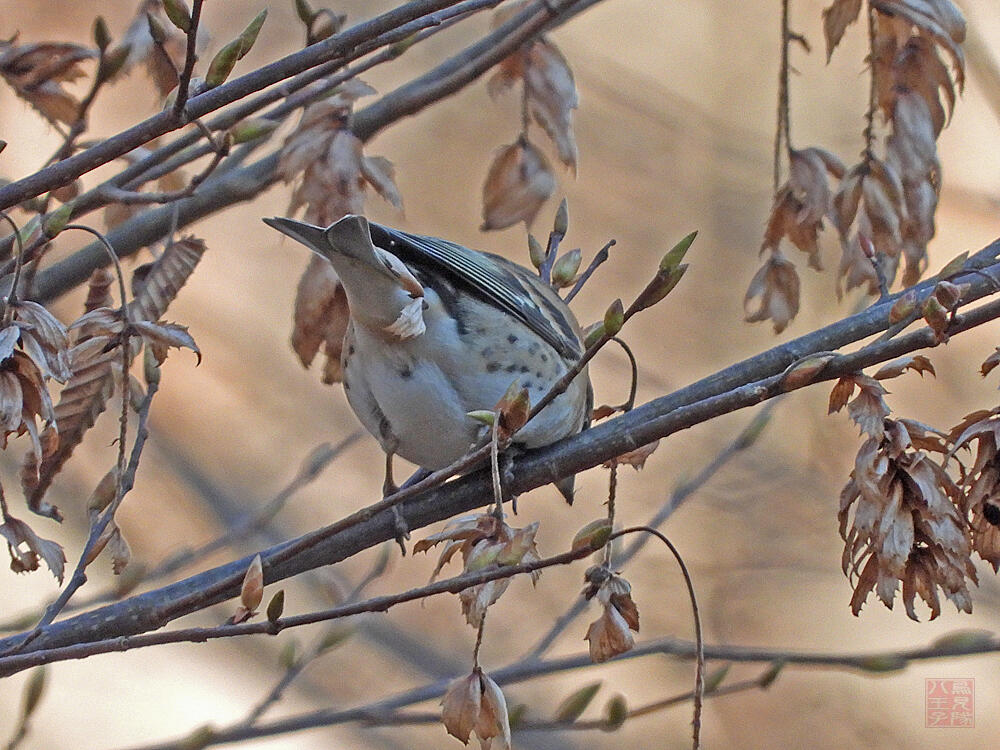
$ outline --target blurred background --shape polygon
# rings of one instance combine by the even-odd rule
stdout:
[[[743,292],[759,264],[757,253],[769,207],[779,48],[779,2],[607,0],[551,34],[573,68],[581,99],[575,122],[580,154],[578,174],[561,173],[558,193],[569,201],[570,231],[564,247],[582,247],[586,259],[614,237],[614,254],[573,305],[583,324],[597,319],[612,298],[635,296],[664,252],[690,230],[700,230],[682,287],[625,331],[639,358],[641,403],[850,313],[865,303],[854,294],[837,303],[832,272],[807,271],[804,256],[790,251],[803,279],[801,313],[783,334],[743,322]],[[341,391],[302,368],[288,346],[293,298],[307,251],[264,228],[258,218],[285,212],[290,190],[282,186],[194,226],[209,251],[166,317],[189,326],[205,357],[198,368],[189,352],[172,353],[153,409],[150,438],[136,485],[117,517],[138,561],[149,564],[219,536],[230,522],[267,504],[289,481],[314,445],[341,440],[358,429]],[[851,586],[841,574],[836,505],[861,440],[845,415],[826,416],[827,386],[786,396],[756,445],[736,456],[677,511],[664,528],[692,568],[708,643],[850,653],[921,646],[961,628],[999,629],[1000,584],[983,563],[972,616],[946,605],[937,621],[917,623],[870,600],[858,618],[850,613]],[[884,676],[815,668],[787,668],[771,688],[707,700],[703,719],[705,746],[744,748],[980,748],[999,734],[997,656],[922,662]],[[278,656],[291,640],[305,650],[328,626],[261,638],[161,647],[56,664],[24,748],[116,748],[183,736],[202,724],[226,725],[241,719],[282,674]],[[517,137],[519,97],[490,100],[483,81],[380,134],[365,150],[394,162],[405,215],[370,196],[367,210],[375,220],[526,260],[524,227],[480,234],[480,189],[494,150]],[[468,670],[475,638],[450,596],[337,625],[351,636],[311,665],[265,719],[321,708],[349,708]],[[988,89],[977,58],[966,89],[939,143],[945,182],[929,261],[932,272],[963,250],[976,251],[999,236],[1000,158],[996,89]],[[829,65],[824,63],[820,2],[794,2],[792,26],[813,43],[813,54],[793,51],[792,143],[828,147],[850,164],[860,150],[867,85],[863,29],[852,25]],[[930,353],[938,378],[907,375],[888,384],[895,413],[947,428],[969,411],[997,404],[995,379],[981,380],[977,368],[998,342],[995,324],[965,335]],[[331,522],[380,496],[382,457],[368,435],[350,445],[320,478],[292,498],[262,539],[212,556],[184,575]],[[686,691],[692,683],[692,662],[650,656],[506,687],[509,704],[525,703],[532,718],[550,717],[560,699],[585,683],[604,681],[589,717],[617,692],[635,706]],[[748,410],[666,439],[641,472],[621,470],[619,513],[624,524],[642,523],[666,501],[672,489],[713,460],[754,416]],[[581,590],[583,566],[546,572],[535,589],[520,579],[492,610],[481,656],[486,671],[514,662],[537,642]],[[55,483],[51,496],[67,516],[62,526],[31,518],[38,533],[61,541],[72,565],[85,538],[86,498],[114,459],[115,418],[106,413]],[[86,41],[98,13],[119,36],[135,12],[132,1],[2,3],[2,37],[20,32],[20,41]],[[669,556],[652,546],[625,570],[643,618],[640,639],[692,636],[691,614],[681,577]],[[619,732],[515,734],[516,748],[688,747],[689,703],[627,722]],[[608,472],[596,469],[578,478],[577,502],[568,508],[550,487],[521,498],[516,526],[539,520],[542,555],[564,550],[578,527],[603,514]],[[238,747],[457,748],[438,723],[414,727],[373,729],[351,725],[244,743]],[[58,136],[6,88],[0,90],[0,135],[10,144],[0,157],[1,176],[17,178],[37,169],[58,145]],[[430,67],[488,29],[484,15],[432,39],[364,78],[383,94]],[[375,549],[316,575],[286,583],[286,614],[329,606],[331,591],[351,591],[385,552]],[[975,729],[929,729],[924,727],[924,680],[941,677],[975,679]],[[148,82],[138,70],[99,99],[92,132],[109,135],[156,111]],[[272,3],[258,43],[235,71],[244,72],[296,49],[303,35],[290,0]],[[2,619],[36,613],[58,590],[46,571],[17,577],[1,565]],[[205,61],[263,6],[255,0],[206,3],[204,23],[211,36]],[[368,594],[392,593],[427,581],[434,556],[400,557],[393,547],[389,571],[366,588]],[[627,391],[628,361],[612,348],[591,369],[599,402],[620,402]],[[1000,44],[1000,18],[989,0],[961,2],[972,33],[991,49]],[[9,736],[27,674],[0,682],[0,737]],[[559,656],[583,651],[592,609],[569,626],[550,652]],[[341,2],[333,8],[354,23],[392,6],[391,2]],[[23,448],[16,441],[4,457],[2,481],[13,489]],[[81,312],[82,294],[71,294],[53,308],[67,323]],[[110,564],[101,558],[91,569],[92,591],[111,586]],[[232,613],[228,605],[185,620],[191,624],[218,624]],[[829,230],[823,238],[825,264],[835,269],[841,252]],[[533,231],[546,234],[558,200],[544,206]],[[727,681],[756,676],[764,667],[734,664]],[[88,241],[83,235],[61,238],[60,254]],[[7,490],[14,514],[27,515],[15,491]]]

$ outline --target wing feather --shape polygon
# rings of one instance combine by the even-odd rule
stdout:
[[[577,359],[583,354],[578,329],[567,307],[552,290],[542,288],[543,282],[526,269],[499,256],[470,249],[444,239],[413,234],[370,222],[371,237],[374,243],[397,256],[405,263],[442,272],[485,301],[514,316],[566,358]]]

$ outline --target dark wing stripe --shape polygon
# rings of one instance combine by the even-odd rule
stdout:
[[[413,234],[370,222],[370,227],[374,243],[397,255],[405,262],[418,265],[430,263],[478,293],[482,298],[513,315],[565,357],[578,358],[582,353],[582,348],[578,337],[566,314],[542,294],[532,289],[530,283],[523,280],[524,270],[504,258],[472,250],[447,240]]]

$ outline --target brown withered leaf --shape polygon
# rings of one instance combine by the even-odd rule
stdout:
[[[877,380],[887,379],[897,377],[908,370],[911,370],[923,375],[924,371],[936,376],[934,368],[928,357],[924,355],[906,355],[883,365],[873,376]]]
[[[277,171],[286,183],[297,181],[288,210],[291,215],[304,205],[306,220],[325,227],[348,213],[363,213],[365,185],[369,182],[390,202],[399,197],[391,179],[391,164],[376,157],[365,166],[362,143],[347,126],[353,104],[360,97],[375,93],[374,89],[359,79],[352,79],[340,87],[335,95],[310,105],[304,111],[299,123],[283,144]],[[367,168],[371,174],[369,179],[362,172]]]
[[[846,238],[856,217],[860,202],[864,172],[863,165],[857,165],[846,173],[832,199],[831,219],[842,238]]]
[[[142,64],[153,83],[159,96],[164,97],[178,84],[178,72],[183,66],[186,54],[186,35],[166,18],[161,0],[145,0],[139,3],[136,14],[120,40],[120,46],[129,50],[120,74],[126,74],[136,65]],[[165,35],[162,44],[155,43],[150,33],[147,14],[153,16]],[[197,39],[197,52],[202,52],[209,37],[202,18]]]
[[[994,353],[993,353],[985,360],[983,362],[980,368],[980,372],[983,377],[986,377],[1000,362],[1000,347],[997,347]]]
[[[154,263],[146,274],[140,290],[133,290],[134,298],[129,305],[133,320],[155,321],[163,317],[171,303],[189,278],[206,250],[205,242],[193,236],[188,236],[171,243]]]
[[[955,5],[949,0],[872,0],[871,5],[881,13],[905,20],[931,36],[937,44],[945,50],[951,58],[959,90],[964,87],[964,55],[960,45],[964,41],[966,32],[964,17]]]
[[[616,413],[618,409],[612,405],[602,404],[593,409],[591,416],[591,420],[595,422],[611,416]],[[1000,348],[998,348],[998,352],[1000,352]]]
[[[59,427],[59,447],[39,460],[31,453],[25,456],[21,474],[22,485],[30,504],[40,504],[51,482],[104,410],[119,381],[121,354],[117,349],[106,347],[113,342],[108,335],[100,335],[100,331],[114,331],[122,325],[120,318],[105,308],[90,308],[100,298],[107,300],[107,291],[94,291],[94,300],[88,295],[87,312],[73,326],[77,332],[76,343],[68,351],[69,367],[72,374],[60,394],[59,402],[53,409],[54,420]],[[169,245],[144,275],[140,290],[133,290],[135,298],[128,304],[132,320],[159,320],[185,283],[205,252],[205,242],[194,237],[185,237]],[[130,343],[131,357],[138,351],[138,341]]]
[[[38,569],[40,560],[44,562],[61,585],[63,581],[66,558],[62,548],[57,542],[40,538],[28,524],[12,516],[8,513],[4,522],[0,527],[0,535],[6,540],[11,558],[10,568],[17,573],[33,571]]]
[[[871,259],[867,255],[862,248],[859,233],[855,233],[851,238],[841,241],[842,255],[838,270],[838,277],[836,289],[838,300],[846,292],[858,287],[866,286],[866,292],[870,295],[878,294],[878,277]],[[862,224],[867,224],[867,220],[864,216],[865,220]]]
[[[923,181],[927,179],[929,171],[937,168],[936,133],[932,117],[924,99],[914,92],[901,92],[897,97],[892,110],[893,133],[887,141],[887,155],[890,162],[895,164],[904,183]]]
[[[309,368],[322,345],[326,359],[322,380],[326,385],[342,381],[341,356],[350,313],[345,292],[330,263],[312,253],[307,266],[299,281],[293,314],[292,347],[305,367]]]
[[[473,732],[477,735],[484,750],[511,750],[510,722],[505,698],[498,684],[481,670],[477,669],[467,677],[454,681],[449,687],[442,701],[442,720],[448,733],[467,744]]]
[[[891,412],[883,397],[888,391],[875,379],[862,374],[856,374],[851,376],[858,389],[858,395],[848,403],[848,414],[863,432],[876,439],[881,439],[884,434],[884,421]]]
[[[529,110],[534,118],[554,142],[560,160],[575,171],[578,155],[572,121],[572,111],[578,107],[578,96],[572,72],[566,60],[558,48],[547,40],[541,39],[530,45],[524,73],[524,80]]]
[[[591,660],[596,663],[600,663],[620,654],[631,650],[634,646],[634,639],[630,631],[629,624],[616,607],[608,605],[603,608],[602,615],[589,625],[585,638],[589,643],[589,649]]]
[[[778,250],[782,238],[786,237],[798,248],[809,255],[809,265],[818,270],[823,269],[819,256],[818,233],[822,221],[812,219],[810,209],[797,197],[792,187],[786,183],[775,196],[762,244],[762,249]]]
[[[376,156],[364,156],[361,161],[361,172],[366,181],[372,186],[381,197],[397,209],[402,210],[403,206],[402,197],[394,181],[395,173],[395,168],[391,161],[384,157]]]
[[[834,0],[834,2],[822,12],[827,54],[827,61],[829,62],[847,27],[857,19],[862,5],[862,0]]]
[[[85,74],[78,63],[97,56],[94,50],[73,43],[48,42],[18,45],[14,36],[11,40],[0,40],[0,74],[10,87],[49,121],[71,124],[76,120],[79,110],[79,102],[62,88],[61,83],[70,82]]]
[[[889,609],[901,582],[907,614],[917,620],[914,603],[918,595],[930,606],[932,619],[940,613],[938,588],[962,611],[971,611],[972,604],[967,581],[976,582],[976,573],[970,559],[971,549],[967,522],[962,508],[964,494],[943,469],[910,444],[910,427],[888,419],[883,438],[868,438],[860,449],[849,481],[842,492],[839,515],[840,532],[845,541],[842,563],[845,575],[857,576],[851,606],[856,616],[872,590]]]
[[[507,228],[521,221],[530,226],[541,207],[555,190],[555,179],[544,155],[523,136],[516,142],[500,149],[493,160],[483,187],[483,223],[480,229],[484,231]]]
[[[779,252],[773,252],[751,281],[744,299],[745,318],[746,322],[772,321],[775,333],[780,333],[797,314],[799,307],[799,278],[794,265]],[[752,310],[753,302],[759,298],[759,305],[756,310]]]
[[[134,321],[132,327],[141,337],[145,346],[150,347],[158,363],[161,364],[165,361],[168,348],[190,348],[197,356],[199,364],[201,360],[201,353],[193,338],[188,332],[187,327],[178,324],[147,321]]]
[[[643,468],[646,462],[659,446],[659,439],[619,455],[603,464],[604,468],[611,468],[616,465],[628,465],[633,467],[637,471]]]

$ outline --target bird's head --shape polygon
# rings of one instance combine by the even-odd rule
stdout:
[[[367,220],[362,216],[348,215],[325,228],[289,218],[263,218],[265,223],[308,247],[331,262],[344,287],[353,319],[364,326],[400,339],[412,338],[424,333],[423,306],[424,289],[403,262],[393,254],[373,245]]]

